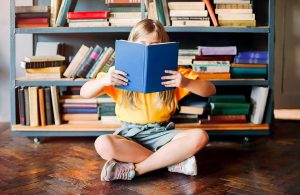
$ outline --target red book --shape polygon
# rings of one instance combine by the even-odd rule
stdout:
[[[203,0],[203,1],[206,5],[208,12],[213,23],[214,27],[217,27],[218,26],[218,22],[215,15],[214,11],[211,5],[210,0]]]
[[[246,115],[212,115],[207,119],[205,119],[198,121],[202,124],[213,124],[230,123],[247,123],[247,120]]]
[[[207,56],[200,55],[196,55],[195,58],[195,60],[210,61],[228,61],[233,62],[233,56],[231,55],[205,55]]]
[[[70,19],[74,20],[79,19],[107,19],[109,15],[109,11],[92,11],[88,12],[68,12],[68,14],[67,18]]]
[[[17,18],[16,21],[17,24],[45,24],[49,23],[49,19],[47,18]]]

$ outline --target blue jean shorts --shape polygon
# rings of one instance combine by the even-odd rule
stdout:
[[[175,124],[172,122],[157,123],[147,124],[136,124],[132,123],[122,122],[122,124],[121,128],[116,130],[114,133],[115,135],[119,135],[128,139],[136,142],[147,148],[152,151],[156,151],[157,150],[161,147],[169,142],[174,138],[177,133],[181,132],[181,130],[176,130],[175,128]]]

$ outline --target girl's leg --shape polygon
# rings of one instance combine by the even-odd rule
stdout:
[[[168,143],[162,147],[157,151],[153,153],[146,159],[140,162],[135,164],[135,170],[138,176],[139,175],[155,170],[169,166],[180,162],[192,156],[207,144],[208,140],[208,136],[206,132],[200,129],[195,129],[191,130],[187,130],[183,132],[179,133]]]
[[[117,135],[102,135],[97,138],[95,142],[95,147],[97,152],[103,159],[107,160],[114,159],[118,161],[125,162],[138,163],[144,160],[148,157],[153,153],[152,151],[133,141],[126,139],[121,136]]]

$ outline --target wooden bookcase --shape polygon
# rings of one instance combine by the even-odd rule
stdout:
[[[270,126],[273,116],[273,94],[274,56],[274,0],[252,0],[253,7],[257,22],[257,27],[242,28],[226,27],[165,27],[172,41],[180,41],[180,48],[194,48],[198,45],[205,45],[216,46],[237,45],[238,51],[255,50],[268,50],[269,54],[268,76],[266,80],[260,79],[246,79],[214,80],[212,81],[220,91],[225,91],[228,89],[234,91],[248,91],[253,86],[268,86],[270,90],[264,115],[263,124],[259,125],[250,124],[246,124],[242,127],[228,128],[225,124],[222,128],[211,125],[179,124],[175,126],[179,129],[185,129],[199,127],[207,130],[210,135],[238,135],[242,136],[267,135],[270,133]],[[10,84],[12,135],[17,136],[31,137],[58,136],[96,136],[107,133],[112,133],[119,125],[111,125],[83,126],[63,124],[57,126],[53,125],[42,127],[33,127],[18,125],[16,123],[16,99],[15,88],[19,86],[79,86],[84,84],[88,80],[84,79],[76,79],[74,80],[65,78],[58,80],[28,80],[24,78],[16,78],[16,66],[19,64],[16,61],[16,34],[33,34],[34,46],[37,41],[57,41],[67,43],[66,56],[74,55],[83,43],[89,46],[97,44],[108,46],[114,46],[115,39],[127,39],[130,31],[132,27],[110,27],[70,28],[66,27],[52,28],[15,28],[15,0],[11,0],[11,4],[10,8],[11,14],[11,35],[10,33],[11,53]],[[78,0],[75,11],[88,10],[106,9],[104,0],[96,0],[84,1]],[[50,5],[51,0],[35,0],[34,4],[43,5]],[[142,13],[144,13],[144,6],[141,6]]]

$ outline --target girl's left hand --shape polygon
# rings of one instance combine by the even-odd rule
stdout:
[[[171,70],[165,70],[165,73],[171,74],[168,76],[164,76],[160,78],[163,80],[169,80],[167,81],[162,81],[164,82],[160,83],[166,87],[182,87],[186,84],[187,80],[188,79],[184,77],[180,72]]]

